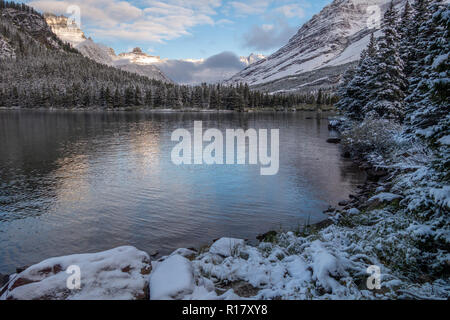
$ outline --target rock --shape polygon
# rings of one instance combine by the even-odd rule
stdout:
[[[155,250],[151,252],[150,255],[152,258],[153,258],[159,255],[159,251],[157,250]]]
[[[347,213],[353,215],[355,215],[360,214],[360,210],[359,210],[356,208],[352,208],[348,210],[347,209]]]
[[[48,259],[30,267],[15,276],[1,295],[0,299],[15,300],[123,300],[148,299],[148,276],[151,270],[150,259],[148,254],[133,247],[121,247],[98,253],[73,255]],[[78,267],[80,274],[80,289],[68,289],[68,281],[76,276]]]
[[[399,200],[403,198],[402,196],[393,194],[391,193],[381,193],[377,195],[372,197],[373,198],[368,199],[366,205],[369,210],[378,208],[383,205],[391,203],[396,200]]]
[[[259,235],[255,238],[261,242],[274,242],[272,241],[276,238],[278,233],[275,231],[269,231],[269,232]]]
[[[341,140],[340,138],[334,138],[336,137],[327,139],[327,143],[336,144],[338,144],[342,141]]]
[[[257,295],[260,289],[257,288],[253,286],[249,283],[242,281],[235,281],[237,282],[226,283],[228,284],[223,284],[220,286],[223,291],[227,291],[231,289],[232,289],[237,296],[243,298],[249,298],[253,297]]]
[[[28,268],[30,267],[28,266],[22,266],[24,267],[20,267],[16,268],[16,273],[18,274],[22,272]]]
[[[368,180],[372,181],[376,181],[381,180],[379,179],[388,175],[388,171],[381,169],[371,168],[366,170],[367,176],[368,176]]]
[[[0,274],[0,289],[5,285],[6,285],[9,280],[10,275],[9,277],[9,275]]]
[[[240,252],[239,257],[244,260],[248,260],[249,258],[249,254],[245,252]]]
[[[331,206],[329,206],[327,210],[324,211],[324,213],[331,213],[336,211],[336,208],[335,208]]]
[[[320,222],[316,224],[315,223],[315,227],[319,229],[323,229],[333,224],[333,223],[330,219],[326,219],[326,220]]]
[[[234,256],[238,254],[239,252],[241,247],[245,244],[244,240],[240,239],[228,238],[222,238],[214,242],[214,243],[210,248],[209,252],[212,254],[216,254],[225,257]]]
[[[162,300],[181,299],[185,296],[193,293],[195,285],[192,265],[190,261],[180,255],[172,255],[162,262],[158,263],[155,268],[150,277],[150,300]]]
[[[387,203],[394,201],[394,200],[403,198],[402,196],[390,193],[381,193],[374,196],[367,201],[372,202],[376,201],[381,202],[389,202]]]
[[[342,157],[347,159],[351,158],[351,153],[349,151],[345,151],[342,153]]]
[[[179,248],[181,249],[178,249],[171,254],[171,256],[174,255],[180,255],[190,260],[192,260],[196,257],[197,253],[198,252],[189,249],[183,248]]]
[[[343,200],[345,201],[341,201],[337,204],[342,207],[343,207],[347,206],[350,202],[349,200]]]

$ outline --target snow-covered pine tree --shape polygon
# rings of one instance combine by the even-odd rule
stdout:
[[[364,116],[363,111],[364,106],[368,103],[368,99],[370,95],[370,89],[367,85],[370,79],[375,77],[376,65],[377,44],[373,33],[368,46],[368,48],[362,52],[360,61],[355,71],[349,71],[349,73],[343,76],[350,78],[346,85],[345,84],[346,79],[344,77],[344,86],[346,87],[340,89],[341,99],[337,105],[338,109],[342,110],[347,117],[353,120],[363,120]]]
[[[350,103],[353,98],[348,89],[348,86],[350,82],[354,77],[356,73],[357,69],[355,68],[350,68],[346,70],[341,79],[340,84],[338,88],[337,93],[339,100],[336,104],[336,108],[345,114],[348,112],[347,107]],[[362,57],[364,53],[365,55],[365,49],[362,54]]]
[[[411,133],[413,117],[417,104],[422,100],[421,95],[417,93],[422,89],[418,88],[423,84],[424,71],[425,67],[425,57],[427,56],[429,40],[433,35],[431,35],[432,29],[426,27],[431,15],[431,7],[430,0],[417,0],[413,5],[415,12],[410,29],[410,35],[408,39],[409,59],[407,63],[408,73],[408,95],[405,100],[406,115],[405,124],[407,125],[406,132]]]
[[[400,46],[400,55],[404,63],[404,73],[407,78],[411,75],[412,69],[412,62],[413,60],[412,55],[414,51],[413,44],[414,44],[414,40],[413,36],[415,28],[414,19],[414,14],[415,12],[409,1],[407,1],[404,6],[403,11],[401,15],[401,20],[399,24]]]
[[[408,100],[410,104],[411,113],[409,117],[409,124],[412,128],[412,132],[422,138],[433,147],[442,148],[438,154],[442,156],[446,155],[448,162],[448,147],[450,143],[450,115],[449,108],[450,102],[449,95],[450,63],[449,59],[450,45],[450,5],[441,0],[434,0],[431,5],[429,19],[423,23],[420,30],[429,37],[423,39],[421,44],[427,49],[422,58],[417,65],[420,70],[421,80],[412,89],[412,93]]]
[[[401,122],[404,116],[404,110],[403,101],[405,96],[406,84],[406,79],[403,71],[404,65],[400,56],[399,47],[400,37],[398,33],[397,22],[397,12],[392,1],[389,7],[385,14],[382,29],[382,35],[378,40],[378,49],[375,60],[376,64],[375,74],[366,83],[370,90],[369,101],[362,110],[364,114],[386,119],[389,119]]]

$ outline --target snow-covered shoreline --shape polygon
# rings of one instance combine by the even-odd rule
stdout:
[[[10,277],[10,281],[0,292],[1,299],[163,299],[198,299],[205,300],[228,299],[431,299],[448,299],[450,295],[450,285],[448,279],[424,278],[418,281],[415,275],[408,276],[400,267],[396,270],[394,260],[401,254],[401,263],[414,263],[414,248],[402,247],[408,243],[398,235],[412,234],[420,237],[424,230],[419,225],[413,230],[414,223],[406,227],[406,218],[395,208],[405,195],[396,190],[388,171],[375,169],[365,163],[369,178],[366,184],[359,186],[359,192],[351,197],[350,201],[342,202],[342,209],[328,209],[329,219],[318,226],[307,226],[302,230],[277,233],[270,232],[260,238],[261,242],[256,246],[249,245],[242,239],[220,238],[209,247],[196,251],[189,249],[179,249],[168,256],[152,261],[147,253],[132,247],[123,247],[96,254],[76,255],[46,260]],[[70,276],[63,271],[71,264],[79,264],[82,272],[81,290],[67,290],[65,280]],[[367,271],[370,266],[379,266],[381,273],[381,290],[369,290],[366,283],[370,276]],[[380,253],[390,246],[391,252]],[[385,261],[387,254],[393,261]]]

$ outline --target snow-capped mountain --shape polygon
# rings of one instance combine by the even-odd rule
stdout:
[[[130,72],[145,76],[149,78],[166,82],[173,82],[153,63],[160,62],[159,57],[150,56],[142,52],[141,48],[135,48],[132,52],[116,55],[113,49],[95,42],[90,38],[87,39],[82,30],[79,29],[77,25],[70,21],[64,16],[57,16],[53,14],[46,13],[44,16],[47,23],[51,29],[61,40],[70,44],[85,56],[100,63],[111,66]]]
[[[319,88],[329,88],[336,85],[344,71],[351,65],[357,62],[363,49],[367,46],[371,33],[378,31],[370,27],[371,18],[374,14],[373,6],[379,6],[381,17],[391,0],[335,0],[321,10],[322,11],[302,26],[296,35],[291,38],[288,44],[270,56],[251,65],[231,78],[228,83],[245,82],[254,87],[271,91],[307,91]],[[395,0],[399,6],[407,0]]]
[[[251,65],[252,64],[257,62],[266,58],[264,55],[260,54],[255,54],[253,53],[248,56],[249,57],[241,56],[239,60],[247,66]]]
[[[149,55],[145,53],[139,48],[134,48],[131,52],[127,53],[122,53],[118,55],[118,59],[127,60],[131,63],[141,65],[150,65],[152,64],[161,62],[161,58],[159,56],[155,56]]]

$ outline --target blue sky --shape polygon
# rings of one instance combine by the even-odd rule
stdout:
[[[224,52],[232,52],[239,56],[246,56],[253,52],[267,55],[274,52],[285,44],[291,36],[295,34],[299,27],[322,9],[330,0],[252,0],[242,1],[220,0],[168,0],[164,1],[146,0],[123,1],[113,0],[34,0],[25,2],[42,11],[47,11],[67,15],[67,8],[72,5],[79,6],[81,15],[81,26],[86,35],[115,49],[117,53],[126,51],[138,46],[148,53],[171,59],[202,59]]]

